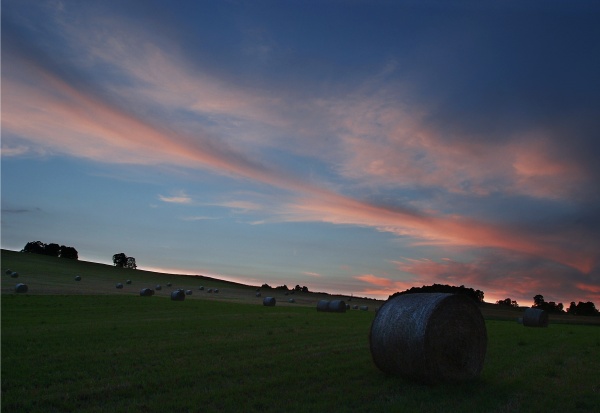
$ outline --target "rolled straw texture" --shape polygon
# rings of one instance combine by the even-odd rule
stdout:
[[[426,383],[465,381],[478,377],[482,371],[487,347],[487,333],[484,320],[478,307],[471,299],[463,295],[439,293],[419,293],[399,295],[387,301],[379,310],[371,326],[370,335],[370,348],[374,363],[383,372]]]

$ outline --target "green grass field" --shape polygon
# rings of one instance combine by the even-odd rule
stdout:
[[[384,375],[372,363],[367,336],[374,312],[349,311],[344,314],[318,313],[313,305],[321,295],[296,296],[298,304],[284,303],[265,308],[254,295],[254,287],[212,280],[119,270],[112,267],[2,251],[2,412],[236,412],[245,411],[268,412],[525,412],[558,411],[595,412],[600,404],[600,327],[552,322],[548,328],[526,328],[514,322],[513,311],[503,321],[498,313],[487,319],[488,349],[482,377],[470,383],[427,386]],[[174,280],[173,287],[190,288],[201,284],[222,289],[219,295],[196,292],[182,303],[169,300],[170,289],[152,297],[139,297],[141,285],[158,281]],[[28,282],[32,293],[14,294],[15,282]],[[114,282],[133,279],[129,290],[114,290]],[[4,274],[6,267],[21,272],[17,280]],[[82,276],[80,283],[73,280],[75,273]]]

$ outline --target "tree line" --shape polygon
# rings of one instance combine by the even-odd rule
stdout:
[[[593,302],[578,302],[580,303],[571,302],[569,308],[565,311],[562,303],[558,303],[551,301],[547,303],[541,293],[533,297],[533,308],[543,309],[549,313],[566,313],[572,315],[598,316],[600,313]],[[463,286],[455,286],[436,284],[419,287],[413,287],[404,291],[395,293],[389,296],[389,299],[403,294],[422,293],[444,293],[463,294],[471,298],[477,303],[483,303],[484,292]],[[498,305],[516,308],[520,307],[517,301],[510,298],[496,301],[497,306]]]
[[[78,251],[73,247],[62,245],[55,243],[46,244],[40,241],[33,241],[27,243],[21,252],[33,253],[38,254],[51,256],[78,260]]]
[[[389,300],[390,299],[399,295],[407,294],[420,293],[443,293],[462,294],[467,296],[472,299],[477,303],[483,303],[484,296],[484,292],[480,290],[476,290],[472,288],[465,287],[464,285],[459,286],[455,286],[436,284],[426,286],[418,287],[411,287],[411,288],[401,292],[397,292],[389,296]]]
[[[591,316],[600,315],[600,311],[596,308],[594,303],[590,301],[586,302],[578,302],[580,303],[571,302],[569,307],[565,312],[563,303],[557,303],[552,301],[546,302],[542,294],[538,294],[533,297],[533,303],[532,308],[536,308],[544,310],[548,312],[557,314],[566,313],[572,315],[578,315]],[[517,301],[506,298],[507,299],[497,301],[496,304],[504,306],[519,307]]]

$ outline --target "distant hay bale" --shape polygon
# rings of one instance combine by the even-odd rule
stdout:
[[[357,310],[358,310],[359,306],[355,304],[355,305],[352,306],[352,309]]]
[[[213,291],[212,287],[211,289],[210,287],[207,291],[207,293],[212,293]]]
[[[154,290],[153,290],[149,288],[142,288],[144,289],[140,290],[140,296],[149,297],[153,295],[154,295]]]
[[[261,297],[261,293],[259,292],[258,292],[254,295],[257,297]]]
[[[171,287],[172,285],[173,284],[169,282],[165,285],[168,287]]]
[[[346,310],[346,305],[344,301],[342,300],[332,300],[331,302],[330,300],[328,307],[328,311],[331,312],[344,313]]]
[[[162,286],[158,284],[155,286],[155,290],[156,290],[160,291],[162,288]]]
[[[5,272],[6,275],[10,275],[13,271],[11,269],[7,269]]]
[[[478,377],[482,371],[487,347],[487,333],[483,317],[477,305],[466,295],[438,293],[417,293],[400,295],[388,300],[379,310],[372,323],[369,336],[371,355],[376,366],[384,372],[427,383],[464,381]]]
[[[361,306],[358,308],[362,311],[368,311],[368,306],[364,305],[362,306]]]
[[[349,304],[346,304],[346,308],[347,310],[351,308]]]
[[[329,311],[329,301],[327,300],[319,300],[317,304],[317,311],[320,312],[325,312]]]
[[[346,303],[342,300],[334,300],[330,301],[326,300],[320,300],[317,304],[317,311],[322,312],[346,312]]]
[[[127,284],[129,285],[133,283],[132,282],[131,280],[127,280],[126,283]]]
[[[289,301],[287,302],[291,303],[295,303],[295,299],[291,298],[287,300]]]
[[[189,289],[185,291],[185,294],[188,295],[192,295],[192,290],[189,290]]]
[[[276,304],[276,299],[273,297],[265,297],[263,300],[263,305],[266,306],[275,306]]]
[[[171,293],[171,300],[176,301],[184,301],[185,299],[185,293],[183,290],[179,289],[174,291]]]
[[[218,294],[219,293],[219,289],[214,289],[214,293]]]
[[[15,292],[18,293],[25,293],[28,291],[28,287],[26,284],[22,283],[18,283],[15,287]]]
[[[82,277],[81,279],[81,276],[78,275],[74,277],[75,281],[81,281]]]
[[[123,284],[121,283],[117,283],[116,286],[117,289],[121,289],[123,288]]]
[[[522,322],[523,326],[528,327],[548,327],[548,313],[544,310],[533,308],[527,308],[523,315]]]
[[[14,272],[14,271],[10,273],[10,277],[13,278],[18,278],[19,276],[18,272]]]
[[[197,289],[200,290],[204,290],[204,286],[201,286]]]

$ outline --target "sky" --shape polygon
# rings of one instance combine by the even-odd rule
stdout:
[[[112,255],[122,252],[135,258],[140,269],[212,276],[254,285],[308,286],[309,290],[381,298],[412,287],[440,283],[483,290],[487,303],[508,297],[530,306],[537,293],[554,302],[600,301],[600,3],[593,1],[357,1],[117,1],[3,0],[2,5],[2,132],[1,141],[2,249],[21,250],[30,240],[76,247],[81,260],[112,264]]]

